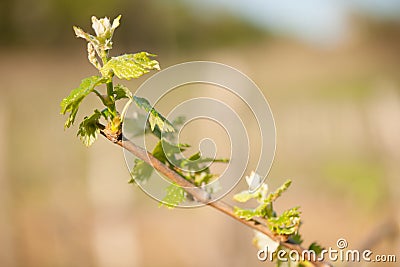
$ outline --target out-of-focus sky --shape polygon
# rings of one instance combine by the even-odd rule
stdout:
[[[200,13],[205,10],[225,10],[230,12],[258,25],[280,33],[291,35],[312,43],[325,45],[337,43],[346,38],[349,20],[352,13],[365,13],[373,16],[389,18],[400,19],[400,1],[396,0],[350,0],[346,1],[328,0],[304,0],[300,1],[292,0],[271,1],[261,0],[205,0],[201,1],[189,0],[185,0],[197,9]]]

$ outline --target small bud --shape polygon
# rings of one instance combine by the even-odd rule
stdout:
[[[95,32],[97,37],[103,36],[106,31],[107,30],[105,26],[101,21],[105,19],[98,19],[94,16],[92,16],[92,27]]]
[[[92,16],[92,28],[93,28],[95,32],[97,37],[106,39],[110,39],[112,36],[113,28],[111,25],[109,18],[105,17],[100,19],[98,19],[94,16]]]

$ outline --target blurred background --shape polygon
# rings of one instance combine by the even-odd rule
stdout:
[[[127,183],[129,176],[121,149],[101,139],[87,150],[75,136],[76,129],[63,131],[64,116],[59,115],[59,102],[85,77],[95,74],[95,69],[87,62],[85,42],[74,37],[72,24],[89,30],[91,15],[114,17],[122,13],[122,23],[115,34],[113,55],[144,50],[157,54],[162,68],[190,60],[210,60],[228,64],[247,74],[263,91],[273,111],[277,130],[277,149],[274,163],[267,181],[272,190],[289,178],[293,179],[293,187],[277,204],[278,211],[297,205],[301,206],[303,222],[302,231],[306,245],[316,240],[326,247],[335,247],[338,238],[346,238],[350,249],[369,248],[376,254],[396,254],[399,262],[400,182],[399,178],[400,142],[400,2],[395,0],[301,1],[221,0],[139,1],[127,0],[51,1],[1,0],[0,5],[0,76],[1,80],[0,119],[0,266],[48,267],[87,266],[106,267],[145,266],[274,266],[270,263],[256,261],[256,248],[252,246],[252,230],[210,208],[168,210],[161,207],[138,188]],[[84,102],[79,115],[90,112],[98,102],[91,97]],[[133,92],[147,77],[125,83]],[[353,263],[346,266],[398,266],[394,264]],[[242,183],[235,191],[246,188]]]

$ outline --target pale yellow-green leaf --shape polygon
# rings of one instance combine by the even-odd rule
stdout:
[[[105,64],[101,70],[101,73],[105,76],[111,75],[109,73],[114,73],[118,78],[123,79],[129,80],[133,78],[137,78],[150,71],[151,70],[159,70],[160,68],[158,61],[150,58],[156,56],[145,52],[142,52],[134,54],[127,54],[115,57],[113,57]]]

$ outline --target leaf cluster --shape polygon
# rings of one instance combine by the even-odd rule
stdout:
[[[248,220],[250,220],[255,217],[265,218],[271,231],[278,235],[282,235],[289,236],[296,233],[300,224],[300,214],[299,207],[292,208],[283,212],[279,217],[273,208],[273,202],[277,200],[291,185],[291,180],[288,180],[274,192],[268,194],[268,188],[266,184],[262,184],[259,189],[252,193],[247,190],[234,195],[234,200],[238,202],[246,202],[252,199],[257,200],[258,206],[253,209],[246,209],[235,207],[235,214],[241,218]]]
[[[99,19],[92,17],[92,27],[95,32],[95,36],[87,33],[78,27],[74,27],[76,36],[85,39],[87,43],[88,58],[91,64],[97,68],[99,72],[99,76],[94,76],[83,79],[79,87],[73,89],[69,95],[61,101],[61,114],[65,114],[69,113],[65,124],[65,128],[71,127],[74,123],[81,103],[90,93],[94,93],[100,100],[104,107],[101,111],[96,109],[92,115],[84,117],[83,121],[80,123],[77,135],[86,146],[90,146],[97,139],[98,135],[101,130],[107,131],[107,133],[118,138],[121,134],[122,123],[124,114],[120,114],[116,108],[116,101],[123,99],[128,99],[127,105],[133,101],[150,113],[149,120],[152,126],[158,125],[162,131],[164,125],[168,125],[165,118],[155,111],[146,100],[133,96],[128,88],[119,84],[113,86],[113,79],[114,75],[121,79],[129,80],[133,78],[137,78],[150,71],[160,69],[159,63],[152,58],[156,56],[146,52],[141,52],[134,54],[129,54],[113,57],[109,57],[109,52],[112,48],[112,38],[115,30],[119,25],[121,16],[119,16],[111,23],[107,17]],[[103,93],[99,92],[101,86],[105,87]],[[101,120],[105,121],[105,126],[101,125]]]
[[[291,186],[291,181],[287,180],[283,185],[273,192],[269,193],[267,184],[262,184],[255,192],[243,191],[233,196],[235,201],[243,203],[253,199],[257,201],[258,205],[255,209],[246,209],[235,207],[235,214],[239,217],[246,220],[250,220],[255,217],[259,217],[265,219],[267,225],[273,234],[281,236],[279,237],[289,243],[301,245],[303,242],[302,238],[299,232],[301,221],[299,207],[294,207],[284,211],[279,216],[273,208],[273,203]],[[259,249],[264,249],[267,247],[269,253],[273,253],[278,250],[285,249],[278,241],[273,240],[269,237],[261,232],[255,231],[253,242]],[[315,242],[308,247],[308,250],[314,251],[316,255],[320,254],[323,248]],[[250,176],[245,178],[249,185],[255,180],[253,179],[260,180],[258,175],[253,172]],[[305,260],[306,261],[295,262],[294,264],[299,267],[313,266],[310,262]],[[289,258],[285,261],[276,260],[276,266],[285,266],[292,259]]]
[[[113,80],[114,76],[126,80],[138,78],[152,70],[160,70],[159,62],[154,59],[155,55],[147,52],[141,52],[134,54],[126,54],[113,57],[108,56],[113,44],[112,39],[114,32],[119,25],[121,16],[117,16],[112,23],[107,17],[99,19],[92,17],[92,27],[95,33],[94,35],[87,33],[78,27],[74,27],[75,35],[87,41],[87,49],[89,62],[99,71],[99,75],[83,79],[80,85],[61,101],[61,114],[68,114],[68,118],[65,124],[65,128],[71,127],[74,123],[81,103],[90,93],[94,93],[100,100],[104,107],[100,110],[96,108],[92,115],[84,117],[79,126],[77,135],[87,147],[92,145],[102,130],[104,134],[112,136],[117,140],[122,136],[122,124],[127,107],[132,102],[145,111],[147,116],[138,116],[135,120],[138,135],[150,132],[160,139],[152,152],[154,156],[184,178],[197,186],[204,186],[211,182],[215,175],[210,172],[209,165],[213,162],[228,162],[223,159],[202,158],[199,152],[187,158],[183,157],[182,153],[189,145],[174,144],[164,138],[174,139],[169,134],[175,131],[174,126],[151,105],[147,99],[135,96],[131,92],[126,86],[120,84],[114,85]],[[135,159],[134,166],[131,171],[131,182],[143,182],[149,179],[153,172],[153,168],[145,162],[139,159]],[[180,187],[173,184],[166,189],[166,196],[163,202],[170,207],[175,206],[191,197]],[[116,110],[116,102],[125,99],[129,100],[121,114]],[[183,123],[182,117],[173,122],[178,125]],[[210,191],[215,191],[216,187],[206,187]],[[103,85],[104,91],[100,91]]]
[[[162,137],[152,151],[152,155],[175,172],[196,186],[205,188],[210,194],[214,193],[218,190],[218,186],[205,186],[211,183],[216,183],[213,179],[218,176],[210,172],[210,164],[214,162],[227,163],[228,159],[217,159],[202,157],[200,151],[186,158],[181,153],[191,146],[184,144],[175,144],[171,143]],[[166,188],[166,194],[161,203],[171,208],[187,200],[193,200],[193,197],[183,190],[179,185],[172,184]],[[142,160],[136,159],[134,163],[134,166],[131,171],[131,178],[130,183],[145,182],[150,178],[153,172],[153,167]]]

